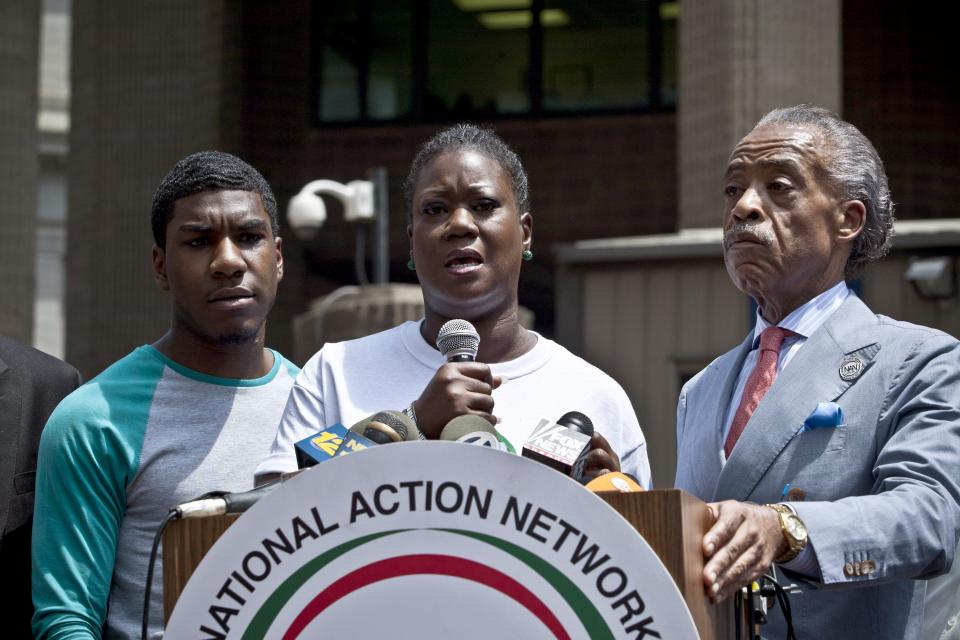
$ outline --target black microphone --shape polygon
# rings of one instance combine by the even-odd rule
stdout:
[[[591,419],[581,412],[575,411],[569,411],[562,416],[557,420],[557,424],[560,424],[586,435],[591,438],[594,432],[594,427]]]
[[[479,334],[470,322],[460,319],[453,319],[446,322],[438,332],[437,341],[437,348],[445,358],[447,362],[470,362],[475,361],[479,346],[480,340]]]
[[[583,478],[583,471],[594,430],[592,422],[586,415],[576,411],[570,411],[554,422],[542,419],[523,446],[522,455],[551,467],[582,482]]]
[[[276,489],[279,485],[300,473],[304,469],[299,469],[293,472],[283,473],[278,479],[251,490],[232,493],[227,492],[220,495],[211,495],[181,504],[173,509],[177,517],[181,519],[226,515],[238,515],[243,513],[264,496]]]

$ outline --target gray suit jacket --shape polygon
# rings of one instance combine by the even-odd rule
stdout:
[[[875,315],[853,294],[799,350],[760,403],[725,466],[720,461],[722,422],[740,368],[751,346],[752,333],[740,346],[718,358],[683,387],[678,406],[678,467],[676,485],[707,501],[730,499],[760,503],[781,502],[786,483],[805,498],[792,504],[807,526],[821,574],[815,585],[788,574],[803,590],[791,597],[795,628],[799,639],[916,638],[921,631],[925,582],[914,580],[939,574],[950,568],[960,531],[960,342],[943,332]],[[839,403],[845,418],[840,426],[801,431],[806,419],[820,401]],[[845,356],[857,356],[866,365],[860,377],[845,382],[838,373]],[[783,617],[776,607],[763,636],[784,638]]]

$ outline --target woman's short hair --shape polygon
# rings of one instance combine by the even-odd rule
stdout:
[[[412,213],[412,201],[417,182],[423,169],[436,157],[445,153],[464,150],[476,151],[496,161],[509,177],[514,195],[521,213],[529,211],[530,204],[528,178],[519,156],[509,145],[492,130],[467,123],[461,123],[439,131],[420,147],[415,156],[403,186],[404,197],[407,208],[408,220]]]

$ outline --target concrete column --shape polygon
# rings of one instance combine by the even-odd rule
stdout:
[[[11,0],[0,3],[0,142],[0,254],[0,333],[28,344],[32,342],[35,271],[36,217],[38,181],[37,135],[37,112],[40,16],[41,3],[34,0]]]
[[[114,0],[74,0],[73,84],[67,265],[67,359],[89,377],[138,345],[155,340],[170,324],[168,299],[152,281],[150,207],[156,186],[177,160],[192,152],[217,148],[228,150],[234,135],[224,123],[224,113],[235,111],[237,59],[242,53],[233,40],[238,30],[227,28],[235,21],[224,1],[167,0],[145,4]]]
[[[784,2],[772,0],[686,0],[681,4],[678,126],[679,190],[679,228],[719,226],[721,214],[721,177],[733,146],[765,112],[775,107],[803,103],[817,104],[838,111],[841,107],[841,0],[811,0],[803,2]]]

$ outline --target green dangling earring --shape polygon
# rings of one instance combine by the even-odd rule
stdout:
[[[416,269],[414,261],[412,257],[407,261],[406,266],[409,271],[415,271]]]
[[[528,262],[532,261],[534,255],[532,251],[528,249],[525,249],[522,253],[522,257],[523,261]]]

